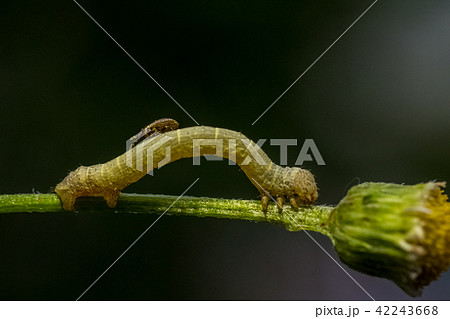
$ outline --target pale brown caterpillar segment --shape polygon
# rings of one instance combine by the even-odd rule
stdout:
[[[238,132],[226,129],[203,126],[197,126],[164,133],[153,138],[142,142],[122,155],[106,163],[87,167],[81,167],[69,174],[55,189],[62,199],[65,209],[72,210],[76,198],[80,196],[103,196],[110,207],[114,207],[120,192],[123,188],[145,176],[147,172],[182,158],[187,158],[205,155],[214,155],[229,159],[238,164],[254,185],[261,192],[263,211],[267,210],[268,194],[276,200],[281,207],[286,198],[294,208],[301,203],[311,204],[318,198],[317,187],[313,175],[307,170],[297,167],[282,167],[273,163],[265,153],[253,142]]]
[[[122,189],[146,175],[147,174],[136,170],[120,161],[120,157],[103,164],[99,164],[86,167],[82,166],[73,171],[60,183],[55,187],[55,191],[60,197],[66,210],[73,210],[75,201],[77,197],[86,196],[103,196],[109,207],[115,207],[119,195]],[[179,125],[177,121],[169,118],[164,118],[155,121],[143,128],[140,132],[129,139],[131,143],[129,149],[131,149],[146,139],[168,131],[178,129]]]

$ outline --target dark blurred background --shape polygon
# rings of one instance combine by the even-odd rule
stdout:
[[[450,36],[450,1],[379,1],[309,72],[254,125],[255,120],[373,1],[93,1],[79,0],[80,4],[201,124],[239,130],[255,141],[261,138],[313,138],[327,165],[305,162],[304,166],[315,174],[320,188],[319,204],[337,204],[349,188],[359,182],[374,181],[413,184],[432,180],[450,181]],[[72,1],[13,1],[0,4],[0,182],[0,194],[47,192],[77,166],[104,162],[124,152],[126,140],[151,121],[164,117],[176,118],[184,128],[196,124]],[[164,216],[82,299],[87,300],[191,300],[195,299],[256,300],[369,300],[368,296],[304,233],[291,233],[278,226],[234,221]],[[153,215],[70,213],[46,214],[7,214],[0,216],[0,300],[74,300],[158,217]],[[200,180],[187,195],[231,198],[258,199],[258,193],[237,166],[228,167],[227,162],[204,162],[195,168],[189,158],[169,165],[127,188],[126,192],[179,195],[199,176]],[[390,281],[365,275],[343,267],[376,299],[412,300]],[[425,289],[422,299],[450,299],[450,276],[448,272]],[[310,234],[337,259],[329,239],[317,233]],[[279,148],[265,144],[263,148],[275,162],[279,162]],[[293,165],[302,145],[290,148],[288,164]]]

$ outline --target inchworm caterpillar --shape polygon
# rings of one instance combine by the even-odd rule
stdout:
[[[203,126],[192,127],[169,131],[177,127],[174,123],[164,126],[167,132],[141,141],[143,136],[155,133],[152,125],[161,121],[170,121],[170,118],[154,122],[132,138],[133,147],[118,157],[106,163],[89,166],[82,166],[72,172],[61,182],[55,187],[55,191],[60,197],[66,210],[73,210],[76,198],[82,196],[103,196],[109,206],[114,208],[120,193],[124,188],[140,179],[153,169],[161,167],[179,159],[207,155],[218,155],[218,147],[220,146],[220,156],[229,159],[238,164],[250,180],[262,195],[262,209],[266,212],[269,199],[269,195],[275,198],[281,207],[287,198],[292,206],[297,207],[300,202],[309,204],[314,202],[318,196],[317,187],[313,176],[308,170],[297,167],[282,167],[272,162],[266,154],[252,141],[239,132],[226,129]]]

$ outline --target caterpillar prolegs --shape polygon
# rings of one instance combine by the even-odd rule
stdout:
[[[287,199],[294,208],[301,203],[311,204],[318,198],[317,187],[313,176],[310,171],[297,167],[282,167],[273,163],[258,145],[239,132],[221,128],[201,126],[178,129],[178,124],[175,120],[163,119],[154,122],[145,128],[131,139],[132,145],[125,153],[106,163],[89,166],[82,166],[68,174],[66,178],[55,187],[55,191],[60,197],[66,210],[73,210],[76,198],[82,196],[103,196],[109,206],[114,208],[121,190],[137,181],[155,168],[159,168],[165,165],[182,158],[198,157],[204,155],[214,155],[226,158],[239,165],[252,183],[262,195],[262,209],[266,212],[268,203],[270,197],[275,198],[280,208]]]

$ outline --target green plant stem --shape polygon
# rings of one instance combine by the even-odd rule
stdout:
[[[102,197],[84,197],[78,199],[74,209],[78,212],[102,212],[137,213],[151,213],[184,216],[209,217],[245,220],[256,222],[267,222],[282,225],[291,231],[310,230],[330,236],[329,230],[328,219],[334,207],[327,206],[305,206],[295,210],[288,205],[284,207],[283,213],[279,213],[275,204],[270,205],[267,213],[263,214],[260,201],[221,199],[185,196],[180,198],[176,196],[157,195],[121,194],[116,207],[109,209]],[[14,194],[12,195],[0,195],[0,213],[65,213],[59,198],[56,194]]]

